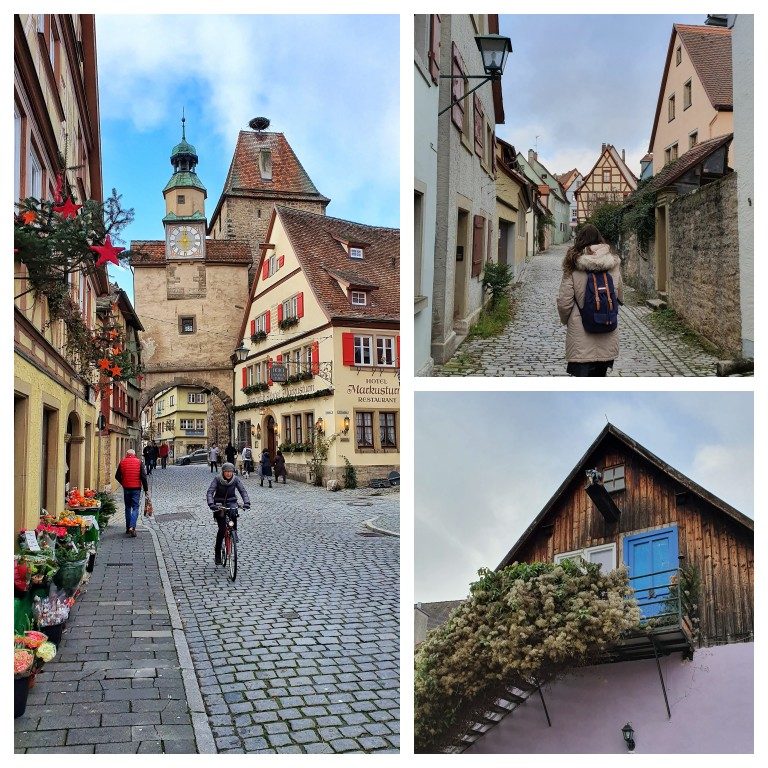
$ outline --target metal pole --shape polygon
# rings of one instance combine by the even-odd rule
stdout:
[[[492,80],[491,76],[487,76],[476,86],[464,94],[460,99],[452,100],[450,104],[438,113],[438,117],[440,116],[464,99],[481,87],[488,81]],[[474,77],[481,77],[479,76],[471,76]]]
[[[539,685],[537,681],[537,688],[545,714],[548,723],[548,727],[552,727],[552,725],[540,685]]]
[[[653,648],[657,666],[657,668],[661,684],[666,708],[669,720],[671,720],[671,714],[664,680],[655,643],[652,637],[651,642]]]

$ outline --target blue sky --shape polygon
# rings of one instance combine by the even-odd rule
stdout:
[[[480,567],[495,567],[543,507],[606,424],[606,419],[683,473],[748,516],[753,517],[753,397],[751,393],[639,392],[591,393],[470,392],[454,393],[416,392],[415,397],[415,600],[424,602],[463,598]]]
[[[199,158],[198,174],[208,191],[206,213],[213,213],[231,160],[238,133],[254,116],[267,116],[272,122],[269,130],[283,132],[319,191],[331,199],[327,215],[383,226],[399,226],[399,16],[341,16],[96,15],[104,184],[106,195],[114,186],[123,197],[123,207],[135,209],[136,221],[121,234],[126,246],[131,239],[163,239],[163,188],[171,176],[170,149],[180,140],[182,106],[186,112],[187,139],[196,147]],[[112,276],[128,289],[132,280],[130,271],[110,268]]]
[[[499,32],[512,38],[513,52],[508,59],[502,83],[506,121],[496,133],[525,154],[529,148],[535,148],[538,134],[539,158],[552,173],[563,173],[576,166],[584,175],[589,172],[598,158],[603,141],[626,151],[629,167],[638,176],[640,158],[647,152],[663,70],[673,23],[703,24],[707,15],[501,15]]]

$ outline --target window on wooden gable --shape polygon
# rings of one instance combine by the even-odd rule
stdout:
[[[605,468],[602,472],[603,485],[608,492],[613,492],[620,491],[625,489],[625,465],[618,465]]]
[[[554,555],[554,563],[558,564],[566,560],[575,560],[580,557],[590,563],[596,563],[601,565],[601,572],[605,573],[617,567],[616,556],[616,543],[601,545]]]
[[[611,181],[611,169],[609,168],[604,168],[603,171],[603,183],[610,183]]]
[[[683,85],[684,105],[684,110],[690,107],[692,103],[692,84],[690,79]]]
[[[365,291],[351,291],[351,302],[353,306],[366,306],[367,302],[367,295]]]

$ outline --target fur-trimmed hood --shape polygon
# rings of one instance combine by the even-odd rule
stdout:
[[[587,272],[608,271],[616,267],[620,262],[619,257],[611,252],[609,244],[598,244],[591,246],[580,255],[579,255],[576,261],[576,269],[583,272]]]

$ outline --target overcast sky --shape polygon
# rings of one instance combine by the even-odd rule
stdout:
[[[601,393],[511,393],[473,392],[453,393],[415,392],[415,600],[423,602],[464,598],[480,567],[495,568],[561,484],[609,420],[656,455],[746,515],[753,517],[753,416],[752,393],[649,393],[645,392]]]
[[[283,132],[319,191],[331,199],[328,215],[374,225],[399,226],[399,16],[329,16],[97,15],[97,35],[104,185],[106,195],[114,186],[122,194],[124,207],[136,209],[135,223],[124,231],[123,239],[164,239],[162,189],[173,174],[169,160],[171,148],[180,140],[182,106],[186,112],[187,138],[199,155],[198,175],[207,189],[206,213],[210,216],[219,198],[240,130],[255,116],[266,116],[273,122],[268,130]],[[131,282],[129,270],[114,270],[124,288]]]
[[[501,15],[499,32],[511,38],[513,51],[508,60],[503,78],[505,125],[497,127],[497,134],[525,154],[538,143],[539,159],[553,173],[563,173],[575,167],[586,175],[597,161],[603,143],[612,143],[619,151],[626,149],[629,168],[639,177],[639,161],[648,148],[663,70],[673,23],[703,24],[707,15],[607,15]]]

